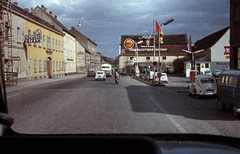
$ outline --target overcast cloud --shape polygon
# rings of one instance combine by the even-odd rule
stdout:
[[[230,4],[229,0],[145,0],[130,0],[61,0],[14,0],[23,8],[29,8],[44,5],[48,11],[52,11],[54,15],[58,15],[58,20],[62,23],[69,29],[73,26],[74,27],[89,38],[97,43],[97,49],[102,55],[114,58],[118,56],[119,52],[119,39],[120,35],[135,35],[144,31],[153,32],[153,17],[154,15],[159,24],[173,17],[175,18],[175,21],[166,26],[162,26],[161,28],[164,34],[187,34],[188,38],[191,35],[193,43],[202,38],[226,27],[229,26],[230,10]],[[78,22],[81,22],[82,26],[78,28]]]

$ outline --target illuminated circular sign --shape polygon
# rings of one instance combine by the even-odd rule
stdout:
[[[90,55],[88,53],[86,56],[86,59],[89,59],[90,57]]]
[[[132,48],[134,44],[132,39],[129,39],[129,38],[125,40],[124,43],[125,48],[130,49]]]

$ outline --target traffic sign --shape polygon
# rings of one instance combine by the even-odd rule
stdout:
[[[156,66],[157,64],[156,60],[155,62],[154,60],[153,65]]]
[[[136,61],[136,58],[133,58],[133,63],[137,62]]]
[[[160,78],[162,76],[161,73],[159,73],[156,75]]]

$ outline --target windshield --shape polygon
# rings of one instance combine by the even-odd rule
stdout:
[[[19,133],[32,134],[165,134],[169,133],[206,134],[240,137],[239,122],[233,115],[231,105],[226,107],[226,112],[220,112],[216,103],[216,94],[198,99],[189,95],[188,87],[195,75],[207,72],[211,72],[219,70],[228,70],[230,66],[230,18],[230,1],[224,0],[215,1],[211,0],[194,1],[190,0],[170,0],[128,1],[124,0],[118,1],[105,0],[101,1],[89,0],[78,1],[74,0],[57,0],[51,1],[43,0],[39,1],[17,0],[12,2],[11,11],[5,13],[1,19],[12,28],[2,26],[1,36],[4,78],[6,85],[7,100],[9,114],[15,119],[12,129]],[[213,79],[203,78],[201,83],[214,83]],[[161,73],[167,73],[161,76],[167,76],[166,80],[160,80]],[[230,82],[230,78],[225,78],[224,82]],[[104,75],[104,77],[96,76],[95,73]],[[234,66],[239,66],[237,62],[233,62]],[[239,49],[235,48],[236,54],[239,53]],[[117,71],[121,77],[116,77]],[[110,66],[101,66],[108,63]],[[195,74],[190,72],[195,70]]]

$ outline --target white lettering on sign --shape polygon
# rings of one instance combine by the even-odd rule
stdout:
[[[154,37],[155,36],[147,31],[143,31],[142,33],[137,34],[137,36],[139,40],[146,39],[148,40]]]
[[[225,55],[231,54],[230,53],[230,46],[224,46],[225,51],[224,54]]]
[[[140,49],[129,49],[129,51],[154,51],[154,49],[152,48],[144,48]],[[160,51],[168,51],[168,48],[161,48]],[[155,51],[159,51],[159,48],[156,48]]]
[[[42,42],[42,35],[41,34],[42,32],[39,28],[38,30],[37,28],[36,33],[35,35],[25,35],[23,36],[24,42],[25,43],[37,43]]]

